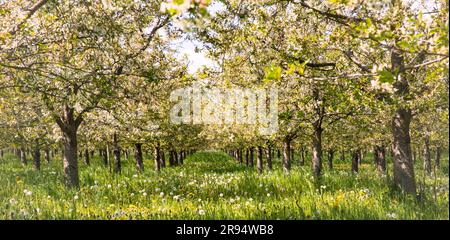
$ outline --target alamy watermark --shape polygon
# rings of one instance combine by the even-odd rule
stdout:
[[[255,125],[261,135],[270,135],[275,134],[278,130],[278,90],[276,86],[264,89],[234,88],[220,88],[204,86],[200,82],[196,82],[192,86],[184,88],[177,89],[171,92],[170,100],[177,103],[172,108],[170,114],[171,123],[176,124],[204,124],[235,125],[244,124],[251,125]]]

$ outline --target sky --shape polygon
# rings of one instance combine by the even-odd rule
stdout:
[[[196,72],[204,66],[212,67],[213,65],[213,61],[206,56],[206,52],[202,51],[198,52],[195,51],[195,46],[199,44],[190,40],[181,40],[183,41],[178,41],[174,43],[177,49],[177,57],[182,60],[185,56],[188,60],[188,71],[190,74],[194,74]]]
[[[197,41],[182,39],[184,40],[178,40],[173,42],[173,46],[177,49],[177,57],[182,60],[186,56],[188,60],[189,65],[188,66],[188,71],[191,75],[195,73],[204,66],[210,67],[214,67],[214,61],[208,58],[206,51],[195,52],[196,46],[201,46],[201,43]],[[209,14],[214,15],[218,11],[224,7],[219,3],[215,1],[207,8]]]

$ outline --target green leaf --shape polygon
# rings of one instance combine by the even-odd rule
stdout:
[[[379,78],[380,82],[385,83],[393,83],[395,80],[394,76],[391,72],[386,70],[381,70],[379,74]]]

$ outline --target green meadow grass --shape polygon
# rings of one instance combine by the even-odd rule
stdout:
[[[325,168],[323,178],[314,181],[310,167],[310,158],[305,166],[299,166],[296,160],[290,174],[285,174],[282,170],[278,159],[274,160],[275,170],[260,175],[256,174],[256,169],[241,166],[233,159],[221,152],[200,152],[186,158],[184,166],[166,168],[158,173],[152,170],[153,162],[148,156],[145,161],[146,171],[140,175],[136,173],[134,162],[132,158],[123,161],[123,174],[112,174],[109,168],[102,166],[101,160],[95,157],[90,167],[80,163],[80,174],[81,186],[79,190],[70,190],[63,185],[62,162],[56,159],[49,164],[43,163],[41,172],[33,171],[31,164],[23,167],[14,155],[8,154],[0,161],[0,219],[445,219],[449,220],[449,200],[448,153],[442,161],[442,168],[434,175],[425,177],[419,162],[416,167],[418,187],[422,193],[420,200],[403,194],[393,187],[391,172],[384,176],[377,174],[371,163],[370,156],[366,157],[358,174],[351,174],[349,161],[342,162],[335,160],[335,169],[330,171]]]

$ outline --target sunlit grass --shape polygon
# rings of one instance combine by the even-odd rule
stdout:
[[[150,158],[145,159],[146,171],[142,174],[137,174],[132,159],[124,161],[122,175],[114,174],[106,167],[102,165],[100,159],[94,158],[91,166],[80,165],[81,188],[77,191],[68,189],[63,185],[62,166],[61,160],[55,160],[48,164],[43,164],[41,172],[34,171],[31,166],[23,167],[13,155],[7,155],[0,162],[0,219],[449,219],[448,174],[448,155],[443,160],[443,168],[435,176],[428,176],[424,178],[419,163],[416,170],[418,181],[425,194],[421,201],[400,193],[392,187],[391,176],[382,176],[377,174],[368,157],[361,167],[359,174],[351,174],[350,163],[336,161],[335,170],[329,171],[325,168],[323,177],[315,182],[311,174],[309,158],[306,165],[302,167],[295,161],[290,175],[280,170],[278,158],[274,163],[276,167],[273,171],[258,175],[255,169],[242,166],[222,152],[200,152],[188,157],[183,166],[163,169],[159,174],[150,169],[154,165]]]

